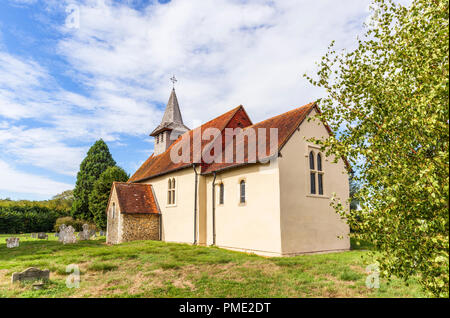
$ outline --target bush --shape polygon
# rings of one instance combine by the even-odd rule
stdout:
[[[59,229],[62,224],[64,224],[67,226],[71,226],[78,232],[83,230],[82,227],[85,222],[84,222],[81,220],[76,220],[69,216],[65,216],[67,217],[62,217],[57,219],[54,225],[54,230],[55,232],[59,232]]]
[[[49,232],[53,229],[56,219],[66,214],[67,212],[60,210],[51,209],[47,207],[39,206],[23,206],[11,204],[7,206],[0,206],[0,233],[11,234],[37,232]]]
[[[86,221],[73,219],[72,217],[68,216],[64,217],[62,217],[57,219],[54,225],[54,230],[55,232],[59,232],[60,227],[63,223],[67,226],[71,226],[76,230],[74,231],[79,232],[83,230],[83,226],[84,224],[88,224],[88,229],[92,230],[97,231],[97,228],[95,224]]]

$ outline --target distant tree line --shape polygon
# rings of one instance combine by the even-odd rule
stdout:
[[[90,148],[85,158],[81,163],[77,178],[75,189],[65,191],[54,196],[51,200],[39,201],[0,199],[0,233],[10,233],[49,232],[55,230],[56,219],[70,216],[76,220],[71,221],[78,229],[82,223],[94,223],[100,229],[106,229],[106,210],[111,186],[114,181],[124,182],[128,180],[129,176],[123,169],[117,166],[105,142],[100,139]]]
[[[73,200],[72,190],[69,190],[55,196],[51,200],[39,201],[31,201],[25,200],[15,201],[8,199],[0,200],[0,233],[6,233],[10,234],[36,232],[47,232],[52,230],[57,218],[67,215],[70,211]]]

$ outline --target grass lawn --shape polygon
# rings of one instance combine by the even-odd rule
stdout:
[[[366,266],[373,263],[365,250],[354,250],[348,252],[300,256],[285,258],[268,258],[211,247],[204,247],[154,241],[137,241],[111,246],[105,244],[105,238],[65,245],[59,243],[53,234],[49,234],[49,240],[30,239],[29,234],[20,235],[20,247],[11,249],[6,248],[5,239],[13,235],[0,235],[0,297],[425,297],[416,281],[412,280],[407,283],[395,278],[388,284],[386,280],[380,279],[380,289],[368,289],[365,285],[366,275],[365,270]],[[33,290],[30,283],[16,283],[12,285],[10,281],[13,272],[22,271],[31,266],[51,270],[50,279],[42,290]],[[65,282],[68,274],[65,267],[70,264],[78,264],[81,272],[80,288],[67,288]]]

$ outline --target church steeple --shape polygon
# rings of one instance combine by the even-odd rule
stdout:
[[[161,123],[153,131],[150,135],[151,136],[155,137],[154,150],[155,155],[158,155],[166,151],[167,149],[178,136],[190,130],[187,126],[184,125],[177,97],[175,92],[175,88],[173,88],[170,95]],[[171,79],[173,83],[177,80],[173,77]]]
[[[181,112],[179,108],[178,100],[175,91],[175,89],[173,88],[162,119],[161,124],[168,123],[177,123],[183,125],[183,122]]]

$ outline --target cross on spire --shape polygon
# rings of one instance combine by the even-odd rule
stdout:
[[[173,89],[174,87],[174,86],[177,81],[176,77],[175,76],[174,74],[170,79],[173,84]]]

